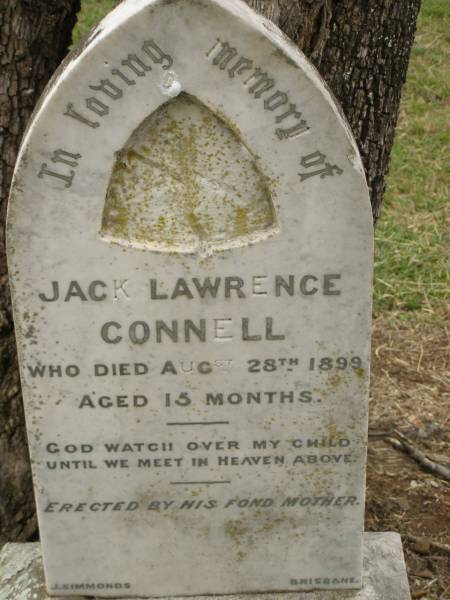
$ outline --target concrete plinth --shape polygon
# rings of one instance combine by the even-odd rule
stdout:
[[[280,593],[225,596],[202,596],[200,600],[211,600],[219,598],[223,600],[411,600],[400,535],[393,533],[367,533],[364,539],[364,585],[362,590],[342,591],[326,591],[302,593]],[[0,557],[0,600],[79,600],[87,596],[50,597],[45,590],[40,544],[9,544],[4,547]],[[341,551],[346,552],[344,546]]]

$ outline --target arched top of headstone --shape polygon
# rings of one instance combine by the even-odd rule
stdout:
[[[56,214],[47,195],[54,189],[57,212],[62,210],[61,201],[76,197],[90,198],[88,211],[78,206],[77,216],[69,214],[75,203],[67,211],[67,223],[78,221],[77,231],[92,241],[105,241],[125,247],[155,251],[206,254],[263,241],[290,227],[295,227],[295,210],[317,189],[323,199],[330,192],[352,188],[358,197],[355,205],[351,194],[345,193],[339,204],[339,213],[361,214],[361,227],[370,228],[369,202],[359,153],[345,119],[318,73],[292,43],[270,22],[259,16],[238,0],[144,0],[123,2],[97,26],[81,48],[73,52],[48,87],[26,135],[18,163],[11,211],[37,211],[33,218],[49,220]],[[32,185],[37,200],[44,193],[47,207],[22,205],[24,185]],[[280,210],[287,187],[298,187],[298,197],[288,210]],[[333,212],[332,204],[326,201],[323,206],[315,204],[314,211]],[[17,219],[10,219],[12,230]]]

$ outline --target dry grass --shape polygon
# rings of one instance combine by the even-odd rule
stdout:
[[[376,232],[375,304],[377,313],[387,314],[395,319],[420,319],[446,321],[450,304],[448,253],[450,245],[450,210],[448,201],[450,188],[449,142],[450,72],[450,6],[447,0],[424,0],[410,66],[408,80],[404,91],[390,174],[388,178],[384,210]]]
[[[413,446],[434,462],[450,468],[450,385],[449,332],[447,328],[422,320],[415,323],[399,320],[388,320],[381,316],[374,321],[371,395],[370,404],[370,427],[373,432],[389,432],[395,429],[401,431]],[[402,534],[411,589],[414,598],[426,600],[450,600],[450,558],[447,552],[440,550],[440,546],[450,544],[450,483],[426,471],[406,454],[394,448],[382,437],[371,437],[369,441],[367,484],[366,529],[373,531],[396,531]]]

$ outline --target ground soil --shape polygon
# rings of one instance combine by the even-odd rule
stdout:
[[[427,471],[406,453],[390,441],[394,430],[400,431],[411,445],[433,461],[450,469],[450,380],[449,329],[441,325],[399,323],[379,317],[374,320],[370,432],[368,458],[366,525],[367,531],[395,531],[402,535],[412,597],[424,600],[450,600],[450,482]]]

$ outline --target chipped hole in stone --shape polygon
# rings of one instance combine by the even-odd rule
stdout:
[[[147,118],[136,130],[122,149],[116,153],[116,161],[108,187],[102,221],[101,236],[103,240],[125,246],[162,252],[207,253],[252,244],[266,239],[278,231],[276,215],[268,180],[261,171],[256,158],[231,127],[198,100],[182,92],[177,98],[169,101]]]

